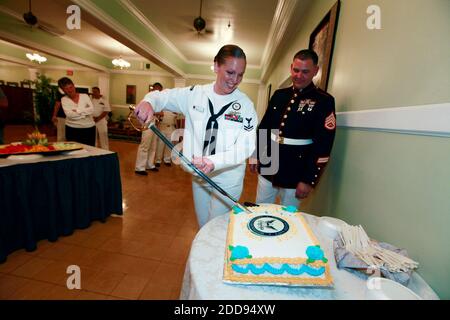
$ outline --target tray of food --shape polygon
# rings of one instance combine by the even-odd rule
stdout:
[[[0,158],[4,158],[13,155],[24,155],[35,154],[50,155],[54,155],[70,151],[78,150],[83,149],[83,146],[77,143],[73,142],[59,142],[57,143],[49,143],[45,145],[28,145],[21,143],[14,143],[6,145],[0,145]]]
[[[4,158],[13,155],[29,155],[34,154],[49,155],[53,155],[63,153],[69,151],[79,150],[84,148],[81,144],[74,142],[59,142],[49,143],[45,135],[38,132],[33,132],[32,134],[28,134],[28,139],[22,142],[15,142],[10,144],[4,145],[0,145],[0,158]]]

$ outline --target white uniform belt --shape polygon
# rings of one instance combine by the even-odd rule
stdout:
[[[274,135],[276,134],[271,133],[271,139],[276,142],[280,144],[291,145],[308,145],[313,143],[313,140],[311,139],[296,139],[281,137]]]

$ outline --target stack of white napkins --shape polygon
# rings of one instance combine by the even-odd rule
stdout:
[[[407,257],[382,247],[376,242],[370,240],[362,226],[343,225],[340,233],[340,237],[346,250],[350,252],[370,266],[379,267],[377,268],[386,267],[391,272],[407,272],[418,267],[418,263]]]
[[[333,242],[335,259],[339,269],[343,268],[349,271],[361,271],[366,270],[367,276],[372,275],[377,269],[384,277],[398,282],[404,285],[408,285],[413,270],[417,268],[419,264],[408,257],[406,250],[398,248],[390,244],[371,240],[361,226],[342,225],[338,238],[337,236]]]

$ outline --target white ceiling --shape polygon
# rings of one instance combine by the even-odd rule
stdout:
[[[167,0],[163,2],[159,0],[129,0],[176,48],[190,62],[201,61],[210,63],[220,47],[225,44],[233,43],[242,47],[246,53],[249,64],[260,65],[264,50],[267,42],[270,29],[278,0],[203,0],[202,15],[206,22],[206,30],[198,35],[193,26],[193,20],[199,15],[200,7],[200,0]]]
[[[200,0],[121,0],[124,6],[143,16],[149,28],[154,28],[163,40],[172,44],[176,52],[184,59],[190,62],[210,63],[221,45],[228,43],[234,43],[240,45],[246,53],[249,65],[260,66],[266,46],[277,5],[278,0],[203,0],[202,16],[206,21],[206,33],[197,34],[193,27],[193,19],[199,15]],[[110,58],[121,55],[130,59],[144,59],[109,36],[83,20],[82,25],[81,30],[67,30],[66,25],[67,14],[66,9],[72,2],[68,0],[32,0],[32,11],[39,20],[55,27],[64,33],[64,37]],[[23,22],[22,14],[28,11],[28,0],[1,0],[0,5],[0,10],[16,17],[18,25]],[[83,10],[81,14],[83,19]]]
[[[67,7],[73,4],[70,0],[31,0],[31,7],[33,14],[37,17],[39,22],[43,22],[52,26],[64,34],[62,37],[67,38],[73,41],[78,45],[85,46],[94,51],[108,57],[113,57],[122,54],[129,57],[136,58],[141,57],[109,36],[100,31],[83,20],[81,30],[68,30],[66,26],[66,21],[68,14],[66,13]],[[0,3],[0,10],[9,14],[17,18],[17,23],[22,25],[26,23],[23,20],[23,13],[28,12],[28,0],[2,0]],[[83,14],[80,15],[83,19]]]

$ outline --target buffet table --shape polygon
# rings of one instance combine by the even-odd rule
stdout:
[[[51,241],[57,241],[58,237],[72,234],[75,229],[88,228],[93,220],[105,221],[110,214],[122,214],[122,199],[121,182],[118,157],[116,153],[84,145],[83,149],[49,156],[35,155],[16,156],[0,159],[0,263],[5,261],[8,255],[15,250],[24,248],[28,251],[34,251],[38,241],[44,239]]]
[[[303,214],[319,241],[329,261],[331,273],[334,281],[334,286],[330,288],[313,287],[315,288],[276,286],[227,284],[222,282],[226,237],[228,222],[228,215],[222,215],[212,220],[200,229],[193,242],[188,260],[186,265],[180,299],[239,300],[286,300],[309,299],[320,299],[333,300],[337,299],[358,300],[367,298],[367,277],[357,272],[352,272],[337,269],[332,246],[332,239],[319,229],[319,217],[307,214]],[[413,272],[408,288],[418,295],[421,299],[439,299],[435,293],[417,273]]]

